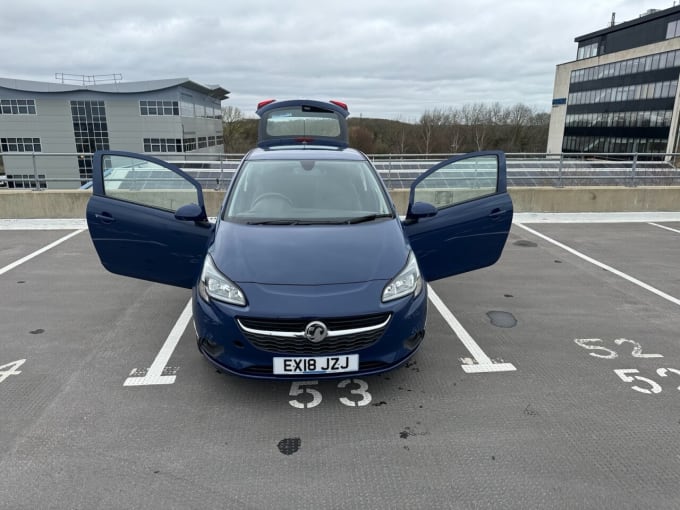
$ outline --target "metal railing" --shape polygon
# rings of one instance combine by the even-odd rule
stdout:
[[[657,186],[680,185],[680,172],[677,166],[680,159],[680,154],[644,153],[506,153],[508,185],[514,187],[615,186],[633,187],[642,185]],[[4,176],[0,165],[0,189],[30,189],[36,191],[44,189],[75,189],[88,182],[89,176],[82,177],[78,161],[92,156],[92,154],[72,153],[10,153],[0,154],[0,164],[4,160]],[[158,153],[148,154],[175,164],[200,181],[205,189],[225,189],[244,154],[204,153],[191,152],[187,153]],[[417,176],[434,165],[452,156],[452,154],[370,154],[369,157],[389,189],[407,188]]]

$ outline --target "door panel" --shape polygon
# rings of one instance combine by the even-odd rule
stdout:
[[[93,194],[87,205],[87,219],[91,238],[103,265],[113,273],[182,287],[191,288],[197,280],[213,229],[206,216],[200,184],[176,167],[150,156],[113,151],[95,153],[93,173]],[[175,218],[175,211],[189,203],[196,203],[204,213],[195,221],[183,221]]]
[[[512,202],[506,190],[506,166],[504,153],[496,151],[485,151],[452,158],[437,165],[420,176],[412,185],[409,202],[409,214],[414,202],[425,202],[433,204],[437,209],[437,214],[431,217],[415,218],[407,214],[404,227],[426,281],[431,281],[492,265],[499,259],[508,236],[512,220]]]

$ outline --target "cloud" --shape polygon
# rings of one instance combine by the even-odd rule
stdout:
[[[324,99],[337,98],[348,102],[354,115],[415,119],[427,109],[476,102],[522,103],[549,112],[556,64],[575,58],[574,37],[606,27],[613,10],[621,22],[646,11],[641,2],[565,2],[548,5],[538,1],[503,2],[492,0],[463,1],[427,0],[407,3],[379,0],[311,3],[305,0],[195,3],[174,0],[144,2],[124,0],[115,2],[63,0],[59,2],[26,0],[5,5],[0,20],[0,43],[4,49],[3,76],[52,82],[55,72],[91,75],[121,73],[126,81],[186,77],[202,83],[221,85],[232,92],[228,102],[250,115],[259,99],[309,97]]]

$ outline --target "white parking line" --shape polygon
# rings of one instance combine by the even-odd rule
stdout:
[[[123,385],[127,386],[165,385],[174,383],[177,377],[173,374],[169,374],[167,364],[192,317],[192,302],[190,299],[171,331],[152,364],[147,370],[133,369]],[[429,298],[470,353],[476,363],[462,366],[463,370],[467,373],[500,372],[517,370],[511,363],[496,363],[488,357],[446,306],[432,288],[428,285]]]
[[[616,275],[638,286],[645,289],[670,302],[680,306],[680,299],[670,295],[648,284],[610,266],[596,260],[570,247],[532,229],[520,223],[515,223],[515,225],[531,233],[536,236],[549,242],[588,262]]]
[[[535,213],[530,212],[520,213],[513,213],[513,222],[522,224],[531,223],[621,223],[676,222],[680,221],[680,212],[636,212],[570,213]]]
[[[62,243],[75,236],[85,231],[85,229],[80,229],[65,236],[42,248],[0,269],[0,275],[1,275],[9,271],[30,260]]]
[[[169,375],[166,366],[176,347],[188,324],[192,317],[192,300],[190,299],[168,336],[161,349],[154,360],[151,366],[146,371],[137,369],[133,369],[129,377],[124,381],[124,386],[136,386],[153,385],[174,384],[176,377],[175,375]],[[141,372],[145,375],[135,375]]]
[[[0,219],[0,230],[66,230],[87,229],[87,223],[84,218],[62,219],[48,219]]]
[[[476,364],[466,364],[462,365],[463,370],[467,373],[502,372],[507,371],[515,371],[516,369],[511,363],[496,363],[489,358],[446,306],[429,284],[428,286],[428,297],[472,356]]]
[[[676,233],[680,233],[680,230],[675,229],[662,225],[660,225],[656,223],[651,223],[650,221],[649,225],[650,225]]]

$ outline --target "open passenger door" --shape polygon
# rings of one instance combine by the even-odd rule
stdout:
[[[117,274],[187,288],[192,288],[198,278],[207,250],[208,242],[214,230],[207,218],[201,186],[196,180],[173,165],[150,156],[118,151],[99,151],[94,154],[92,196],[88,202],[86,214],[90,235],[101,262],[107,270]]]
[[[489,266],[495,263],[500,257],[511,227],[513,212],[512,202],[506,188],[506,163],[504,153],[499,151],[485,151],[466,154],[451,158],[433,167],[417,178],[411,186],[408,209],[404,227],[425,279],[431,281]]]

